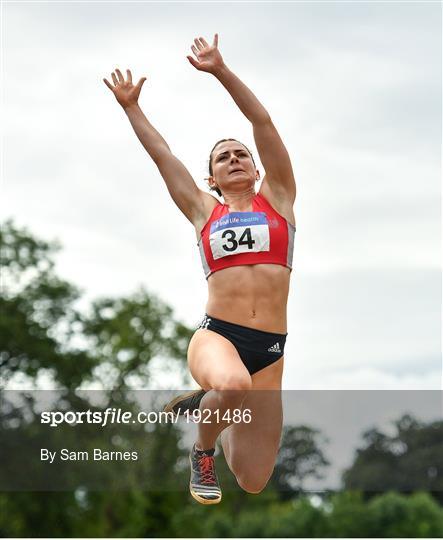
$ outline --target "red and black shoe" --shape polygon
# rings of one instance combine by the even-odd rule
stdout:
[[[222,497],[222,493],[218,481],[215,469],[214,454],[215,449],[200,451],[197,450],[194,445],[190,454],[191,471],[190,486],[190,492],[193,498],[203,505],[216,504],[220,502]]]
[[[197,390],[189,391],[175,398],[168,403],[164,408],[164,412],[172,412],[179,415],[183,415],[187,411],[192,413],[199,408],[201,400],[206,393],[202,388]]]

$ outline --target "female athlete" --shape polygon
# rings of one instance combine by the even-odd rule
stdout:
[[[195,39],[191,49],[194,56],[187,57],[193,68],[212,75],[224,86],[241,111],[252,124],[254,138],[265,173],[258,193],[254,190],[259,174],[250,151],[239,141],[229,138],[218,141],[210,152],[208,185],[210,189],[223,197],[224,203],[198,187],[185,166],[174,156],[166,142],[146,118],[138,104],[138,99],[145,77],[133,86],[131,73],[128,69],[126,80],[117,68],[112,74],[113,83],[103,80],[123,108],[138,138],[157,166],[175,203],[195,228],[201,258],[209,293],[205,317],[191,339],[188,350],[188,361],[191,374],[202,389],[178,397],[164,408],[181,413],[198,408],[212,412],[218,421],[199,423],[197,440],[190,454],[191,468],[190,490],[193,497],[202,504],[215,504],[221,501],[221,491],[215,471],[214,446],[219,435],[226,460],[240,487],[251,493],[259,493],[266,485],[273,471],[282,429],[281,385],[287,324],[286,312],[292,263],[295,222],[293,207],[296,194],[296,187],[289,155],[267,111],[251,91],[225,64],[218,48],[218,34],[210,46],[202,37]],[[236,410],[250,410],[250,421],[234,422],[223,413]]]

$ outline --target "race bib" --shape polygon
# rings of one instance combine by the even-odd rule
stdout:
[[[214,260],[227,256],[241,253],[270,251],[269,231],[269,227],[267,218],[265,212],[234,212],[225,215],[211,224],[209,240],[212,254]]]

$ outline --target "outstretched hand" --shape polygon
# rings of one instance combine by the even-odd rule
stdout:
[[[140,94],[142,86],[146,79],[146,77],[142,77],[134,87],[132,81],[132,75],[130,69],[126,70],[127,76],[126,82],[119,68],[114,71],[111,75],[114,84],[111,84],[105,77],[103,80],[106,85],[113,93],[119,104],[125,109],[131,105],[137,104],[138,98]]]
[[[190,56],[186,56],[189,61],[197,70],[215,74],[218,70],[224,66],[223,59],[218,49],[218,35],[216,32],[212,45],[209,45],[203,37],[194,39],[194,44],[190,47],[196,58]]]

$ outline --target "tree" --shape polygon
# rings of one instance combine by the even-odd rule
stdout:
[[[427,423],[420,422],[409,415],[405,415],[393,423],[397,431],[393,436],[389,436],[374,428],[367,431],[363,434],[364,446],[358,449],[353,465],[343,473],[343,484],[346,489],[355,489],[374,494],[394,490],[409,492],[420,490],[432,492],[437,499],[443,502],[443,421],[438,421]]]
[[[84,350],[69,346],[79,316],[73,308],[73,304],[79,297],[79,289],[55,275],[53,258],[59,247],[56,243],[49,243],[35,238],[26,230],[17,228],[9,221],[2,226],[0,234],[2,281],[0,300],[0,362],[1,382],[4,387],[15,374],[24,375],[31,384],[44,372],[48,373],[64,387],[75,387],[86,377],[91,374],[95,364],[94,359]]]
[[[328,519],[328,532],[331,537],[356,537],[354,538],[373,536],[370,532],[372,524],[372,516],[369,514],[367,505],[361,493],[357,492],[342,492],[332,495],[328,501],[327,506],[329,508]]]
[[[303,492],[305,480],[310,477],[319,479],[322,478],[322,469],[328,466],[329,464],[320,446],[327,441],[318,430],[305,426],[285,426],[283,429],[282,440],[273,475],[271,481],[273,485],[279,492],[282,499],[286,499],[290,498],[297,493]]]
[[[443,538],[443,510],[427,493],[416,493],[408,497],[394,492],[389,492],[373,498],[367,505],[367,512],[370,517],[371,524],[367,531],[367,536],[382,537],[390,537]]]
[[[27,376],[29,383],[35,382],[42,373],[51,378],[55,386],[74,389],[87,382],[100,382],[106,388],[115,388],[127,385],[132,377],[139,389],[152,381],[148,363],[155,357],[162,356],[169,360],[165,367],[183,368],[188,341],[192,335],[192,331],[174,319],[172,309],[142,288],[128,298],[108,298],[95,300],[89,314],[80,313],[74,306],[81,296],[78,288],[57,276],[55,272],[54,257],[60,247],[57,243],[36,239],[28,230],[17,228],[10,220],[1,227],[0,243],[1,248],[2,286],[0,297],[0,365],[3,387],[18,373]]]
[[[75,286],[57,276],[53,259],[60,245],[37,239],[27,230],[8,221],[1,227],[1,245],[2,287],[0,297],[0,370],[2,389],[0,404],[0,451],[3,455],[0,485],[29,485],[29,473],[43,481],[47,472],[42,464],[27,472],[26,466],[32,442],[36,449],[43,445],[56,447],[83,444],[87,451],[104,439],[93,425],[84,426],[84,439],[78,440],[78,432],[69,427],[43,432],[39,426],[37,404],[33,394],[22,394],[23,404],[19,407],[13,405],[5,388],[12,388],[19,374],[29,389],[36,388],[43,375],[44,385],[57,389],[57,398],[53,405],[55,409],[81,411],[91,406],[86,395],[75,392],[80,386],[99,382],[106,391],[108,402],[132,411],[136,406],[130,387],[143,388],[152,381],[149,363],[160,355],[169,367],[183,369],[187,345],[192,331],[174,319],[172,309],[143,289],[126,298],[109,298],[96,300],[88,313],[82,313],[75,307],[82,294]],[[178,447],[182,432],[174,425],[155,425],[148,433],[140,432],[137,440],[143,447],[146,457],[124,475],[126,491],[105,490],[96,492],[82,486],[68,492],[0,493],[0,536],[109,536],[114,535],[157,536],[166,532],[186,492],[187,471],[180,464],[186,452]],[[107,432],[109,443],[123,449],[133,442],[130,430],[125,432],[116,427]],[[118,486],[116,470],[110,463],[85,482],[105,481],[107,486]],[[59,473],[55,469],[53,473],[60,487],[75,484],[77,470],[74,466]],[[149,480],[149,492],[142,491],[140,487],[144,479]],[[176,489],[183,485],[183,493]]]

